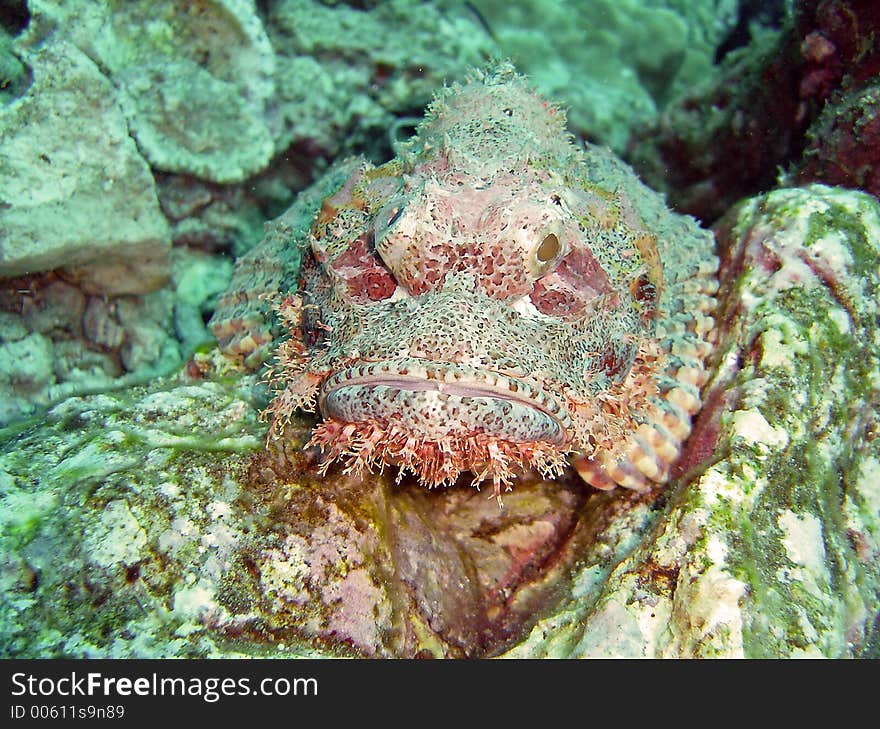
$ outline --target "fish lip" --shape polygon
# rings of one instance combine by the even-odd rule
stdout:
[[[439,392],[464,397],[505,400],[534,409],[552,419],[559,426],[560,441],[566,441],[572,425],[567,409],[554,396],[518,377],[499,373],[489,369],[457,364],[408,359],[371,362],[365,361],[348,367],[330,376],[323,384],[318,402],[321,412],[326,412],[325,405],[328,396],[341,388],[355,386],[375,387],[386,386],[409,391]]]

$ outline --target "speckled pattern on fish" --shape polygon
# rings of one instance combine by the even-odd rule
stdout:
[[[325,452],[324,467],[339,459],[353,472],[394,464],[429,486],[452,483],[466,470],[476,483],[492,481],[496,497],[523,469],[535,468],[550,478],[559,475],[570,460],[586,482],[605,490],[619,485],[640,490],[665,481],[690,431],[712,348],[717,266],[712,237],[688,218],[674,214],[623,165],[603,149],[578,147],[566,131],[564,112],[539,96],[505,63],[438,92],[414,138],[388,163],[377,167],[359,158],[339,162],[271,226],[262,244],[239,261],[232,284],[213,317],[212,328],[224,351],[255,367],[275,349],[270,367],[272,436],[279,437],[296,409],[319,410],[323,418],[310,439]]]

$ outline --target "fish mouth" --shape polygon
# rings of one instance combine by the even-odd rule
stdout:
[[[423,440],[442,440],[483,435],[512,443],[541,442],[563,447],[568,439],[571,423],[567,410],[558,400],[543,390],[519,378],[476,367],[409,359],[405,360],[360,363],[334,374],[323,383],[318,405],[324,417],[344,422],[355,423],[368,421],[407,430]]]

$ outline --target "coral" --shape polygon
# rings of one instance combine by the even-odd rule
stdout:
[[[594,0],[588,5],[570,0],[536,0],[514,3],[491,0],[476,0],[473,4],[484,17],[503,53],[528,75],[543,94],[566,104],[571,129],[620,153],[625,150],[630,130],[637,124],[649,122],[675,96],[713,73],[712,60],[716,46],[734,22],[737,3],[728,0],[703,2]]]
[[[716,73],[706,77],[669,105],[658,117],[635,129],[629,143],[626,158],[651,187],[665,192],[673,208],[709,222],[714,221],[741,197],[773,187],[778,167],[797,151],[807,122],[801,113],[795,89],[797,83],[799,55],[796,42],[787,31],[779,35],[769,34],[756,39],[750,46],[728,53]]]
[[[281,0],[269,4],[265,26],[278,57],[275,79],[277,91],[270,116],[278,150],[306,144],[329,158],[356,151],[384,156],[388,147],[388,131],[398,115],[420,114],[435,89],[445,81],[461,78],[469,66],[481,64],[499,52],[496,45],[474,17],[461,11],[460,3],[444,0],[428,3],[411,0],[393,0],[356,8],[347,3],[325,3],[312,0]]]
[[[649,480],[663,482],[698,406],[704,359],[709,354],[714,263],[710,236],[653,205],[651,220],[643,222],[634,208],[634,197],[650,197],[626,169],[593,149],[586,156],[566,137],[564,114],[531,91],[509,66],[501,66],[438,95],[417,134],[397,159],[377,168],[358,160],[340,163],[277,224],[264,243],[239,262],[232,286],[215,313],[211,327],[229,355],[257,362],[272,336],[254,302],[277,295],[277,310],[291,337],[280,344],[274,369],[273,431],[279,435],[295,409],[320,407],[324,420],[312,436],[332,460],[343,458],[354,473],[394,463],[431,486],[453,483],[462,471],[471,471],[475,482],[491,479],[496,493],[524,468],[534,467],[546,475],[559,475],[566,454],[577,451],[580,475],[598,487],[646,488]],[[292,287],[297,247],[308,244],[299,294]],[[321,209],[307,236],[301,224]],[[676,251],[688,237],[688,257]]]
[[[842,82],[858,88],[880,73],[880,50],[876,38],[880,23],[880,13],[875,2],[867,0],[799,0],[795,4],[796,33],[801,40],[801,49],[804,61],[799,86],[799,95],[804,100],[820,106]]]
[[[780,181],[786,185],[815,181],[875,190],[876,74],[880,66],[877,38],[880,26],[877,4],[868,0],[847,3],[836,0],[799,0],[793,4],[793,17],[777,32],[759,32],[748,46],[727,54],[719,70],[676,99],[658,118],[634,130],[626,157],[651,186],[666,192],[674,208],[713,222],[740,198],[773,188],[782,166],[790,170]]]

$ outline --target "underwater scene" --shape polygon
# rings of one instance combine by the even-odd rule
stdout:
[[[880,657],[880,4],[873,0],[351,0],[1,0],[0,5],[0,656],[7,658],[547,658]]]

